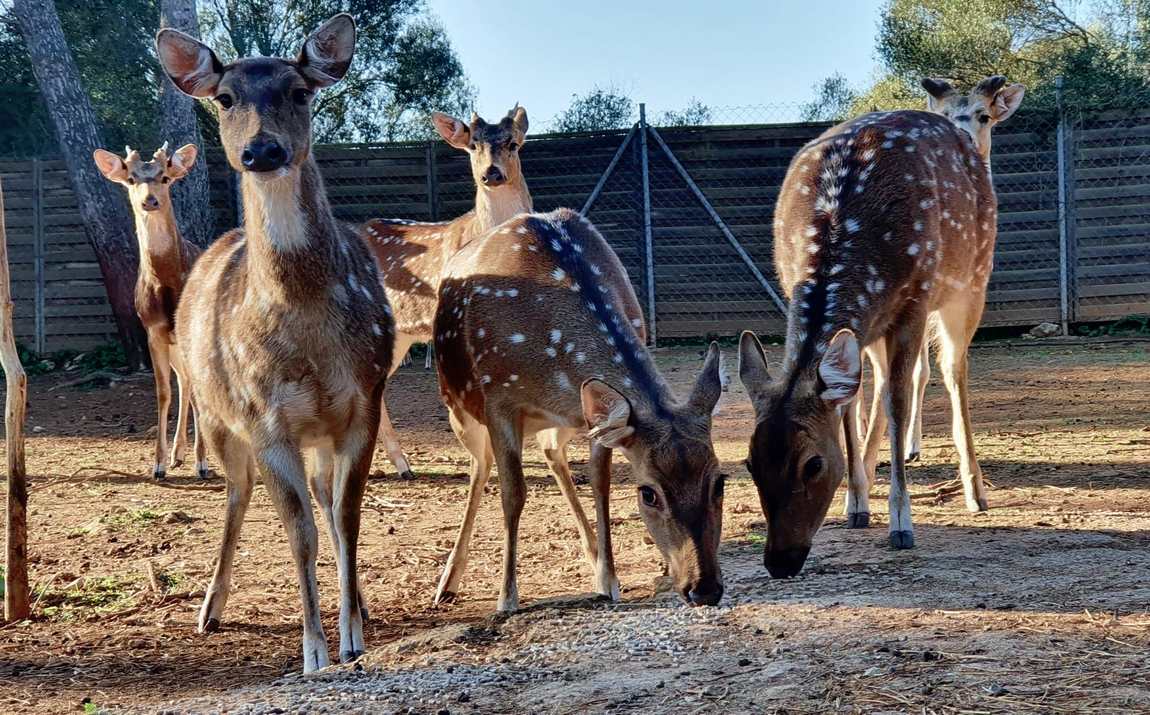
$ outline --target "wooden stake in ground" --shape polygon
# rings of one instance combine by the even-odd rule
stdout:
[[[3,191],[0,186],[0,364],[4,369],[7,387],[5,418],[8,467],[7,544],[5,583],[5,620],[12,621],[26,618],[30,615],[27,561],[27,494],[24,435],[27,383],[27,377],[21,364],[14,339],[13,310],[4,215]]]

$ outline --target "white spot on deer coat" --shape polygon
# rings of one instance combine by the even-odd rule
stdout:
[[[522,343],[527,339],[524,335],[520,333],[513,333],[508,338],[510,342],[514,344],[518,344]]]
[[[907,249],[907,254],[911,256],[917,255],[920,251],[920,245],[917,243],[912,243]]]

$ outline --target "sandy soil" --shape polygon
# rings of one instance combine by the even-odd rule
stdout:
[[[592,583],[565,506],[534,449],[527,456],[530,484],[520,561],[522,612],[508,619],[490,618],[498,585],[501,532],[494,486],[481,511],[470,569],[458,603],[431,607],[433,589],[452,541],[466,484],[466,455],[451,434],[430,372],[405,367],[389,387],[394,419],[420,479],[400,483],[380,450],[365,506],[361,564],[372,614],[366,633],[370,651],[361,663],[306,678],[299,676],[298,596],[283,531],[262,489],[257,489],[238,553],[233,593],[220,633],[195,634],[195,613],[210,574],[223,512],[222,482],[197,483],[186,466],[161,485],[149,480],[152,397],[149,376],[97,388],[57,387],[72,375],[33,379],[30,389],[31,552],[37,603],[35,621],[0,626],[0,709],[17,712],[80,712],[85,702],[109,711],[555,712],[597,711],[752,712],[1150,712],[1150,345],[1145,342],[1084,345],[983,344],[972,351],[976,443],[991,489],[991,512],[971,516],[944,484],[955,476],[947,400],[937,379],[928,393],[924,458],[912,471],[918,549],[896,553],[885,547],[885,484],[877,486],[875,527],[863,532],[843,529],[841,494],[800,578],[772,582],[761,565],[763,523],[751,482],[742,465],[753,416],[736,378],[716,420],[715,446],[728,472],[723,560],[729,595],[718,608],[686,609],[661,588],[659,553],[645,539],[625,465],[616,466],[613,527],[624,602],[614,605],[576,597]],[[659,351],[658,361],[680,387],[692,380],[702,352],[687,348]],[[334,636],[337,586],[330,548],[322,543],[320,567],[325,627]],[[585,472],[586,449],[573,449],[576,474]],[[578,487],[590,512],[590,489]]]

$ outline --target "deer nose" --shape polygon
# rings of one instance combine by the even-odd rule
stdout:
[[[252,142],[245,147],[241,155],[241,162],[246,169],[256,172],[264,172],[273,171],[282,167],[288,163],[289,154],[276,140],[258,140]]]
[[[790,578],[795,576],[801,571],[809,551],[809,547],[795,547],[777,551],[767,550],[764,556],[764,562],[768,571],[773,578]]]
[[[724,592],[724,587],[722,583],[713,579],[711,579],[695,585],[687,594],[687,600],[693,606],[712,606],[717,605],[720,601]]]
[[[485,172],[482,177],[483,184],[487,186],[497,186],[502,184],[505,180],[503,173],[496,165],[491,165]]]
[[[141,207],[146,211],[152,211],[157,210],[160,206],[158,199],[154,195],[149,195],[141,202]]]

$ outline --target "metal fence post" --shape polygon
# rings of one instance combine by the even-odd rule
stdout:
[[[647,126],[644,103],[639,103],[639,118],[642,184],[644,221],[644,237],[647,297],[648,307],[648,337],[650,345],[655,345],[657,337],[656,312],[656,305],[652,226],[651,213],[651,203],[647,138]]]
[[[439,206],[436,149],[435,142],[429,140],[426,145],[426,159],[427,181],[426,186],[428,205],[429,221],[439,221]]]
[[[1073,132],[1063,100],[1063,79],[1060,75],[1055,79],[1058,119],[1057,132],[1058,193],[1060,311],[1062,334],[1069,335],[1069,326],[1075,315],[1075,296],[1074,283],[1076,274],[1074,260],[1076,238],[1074,213],[1074,141]]]
[[[32,164],[33,225],[34,302],[34,349],[37,354],[43,354],[45,350],[45,260],[43,206],[43,172],[41,160],[35,157]]]

